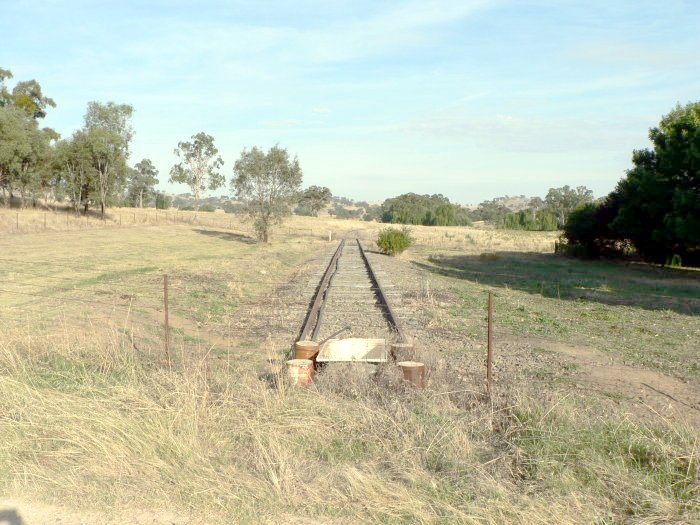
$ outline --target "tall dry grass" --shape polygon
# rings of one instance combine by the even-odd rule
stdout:
[[[686,429],[663,424],[652,426],[625,419],[612,423],[595,419],[580,400],[539,398],[523,394],[504,396],[491,405],[460,389],[447,366],[434,362],[427,390],[419,391],[405,385],[394,368],[337,367],[324,369],[311,389],[297,389],[285,384],[277,349],[267,348],[272,366],[256,375],[231,362],[215,366],[202,353],[179,357],[171,371],[153,354],[138,352],[117,332],[97,336],[64,334],[46,339],[17,331],[0,334],[0,485],[5,493],[76,506],[105,509],[169,508],[207,523],[258,522],[285,523],[294,519],[328,523],[541,523],[686,522],[700,518],[697,435]]]

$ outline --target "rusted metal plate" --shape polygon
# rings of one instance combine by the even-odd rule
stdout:
[[[387,344],[387,339],[347,338],[345,339],[331,339],[323,344],[317,357],[317,362],[356,362],[377,363],[386,362],[388,357]]]

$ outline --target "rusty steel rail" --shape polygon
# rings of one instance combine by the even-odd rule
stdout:
[[[375,273],[358,238],[356,240],[357,244],[373,284],[375,292],[385,307],[385,315],[389,323],[398,336],[398,342],[404,343],[406,340],[398,320],[392,309],[389,301],[377,278]]]
[[[318,287],[313,301],[300,336],[300,340],[306,340],[312,327],[318,324],[325,295],[332,277],[337,269],[338,261],[342,253],[343,248],[346,240],[342,240],[332,258],[324,274]],[[313,335],[317,335],[318,330],[315,330]]]
[[[327,294],[332,285],[333,279],[338,269],[339,260],[342,255],[346,240],[342,240],[339,244],[325,271],[317,288],[300,335],[299,339],[316,341],[323,320]],[[386,294],[381,286],[360,242],[357,238],[357,245],[363,262],[372,285],[371,289],[374,293],[384,316],[390,327],[398,335],[398,342],[405,342],[406,340],[398,320],[393,311]],[[351,327],[345,327],[341,332]]]

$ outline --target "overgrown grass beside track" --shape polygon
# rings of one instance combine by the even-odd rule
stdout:
[[[427,285],[420,292],[398,282],[410,305],[435,323],[428,327],[462,342],[460,347],[423,348],[418,357],[430,365],[427,390],[408,389],[389,366],[372,379],[364,368],[327,368],[310,389],[289,389],[282,379],[282,358],[299,326],[282,326],[283,333],[269,335],[281,304],[273,294],[275,287],[309,277],[303,263],[332,246],[326,239],[343,233],[369,241],[382,226],[355,221],[295,218],[280,229],[271,246],[256,246],[243,230],[219,225],[166,223],[66,231],[37,231],[2,238],[0,310],[0,489],[3,494],[75,508],[106,509],[127,522],[136,509],[176,509],[184,522],[357,523],[686,523],[700,520],[700,445],[696,428],[681,419],[639,418],[624,407],[625,391],[594,395],[582,389],[551,388],[547,381],[498,382],[507,372],[505,361],[496,361],[497,395],[490,404],[479,398],[479,379],[467,383],[455,364],[457,357],[480,368],[484,353],[468,342],[483,339],[484,291],[496,289],[497,358],[507,353],[499,346],[503,338],[532,345],[531,357],[550,351],[534,346],[543,340],[591,346],[655,370],[663,370],[697,384],[695,335],[700,334],[696,274],[572,260],[546,255],[555,237],[548,233],[415,227],[418,245],[390,265],[412,268]],[[173,352],[172,368],[163,360],[162,273],[170,275]],[[229,322],[258,300],[267,330],[231,333]],[[131,320],[143,328],[141,336],[127,325]]]
[[[502,405],[490,406],[450,394],[449,370],[434,370],[442,375],[439,388],[418,392],[404,387],[391,367],[373,381],[363,369],[328,371],[311,390],[273,388],[267,377],[208,367],[204,356],[192,357],[169,371],[138,352],[115,333],[107,344],[92,345],[89,338],[52,340],[1,334],[0,339],[0,482],[3,492],[96,508],[172,508],[209,522],[271,521],[279,523],[303,516],[323,523],[335,519],[348,523],[366,520],[391,523],[616,522],[635,519],[684,521],[698,515],[698,436],[688,428],[599,419],[588,414],[584,399],[531,399],[514,394]]]

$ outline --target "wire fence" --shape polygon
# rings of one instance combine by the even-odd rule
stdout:
[[[118,282],[101,282],[85,287],[78,278],[46,275],[52,271],[60,272],[63,267],[58,263],[43,271],[18,265],[24,261],[0,256],[0,262],[6,270],[14,264],[17,271],[6,272],[0,284],[0,326],[5,338],[13,332],[29,331],[36,336],[75,333],[99,336],[113,329],[128,337],[136,348],[162,353],[170,363],[173,346],[184,350],[195,347],[229,354],[256,329],[289,329],[289,321],[283,316],[292,316],[299,325],[307,308],[302,299],[299,304],[287,305],[288,287],[299,283],[299,274],[291,271],[288,279],[273,278],[233,279],[245,288],[264,291],[264,305],[255,305],[256,298],[245,299],[246,294],[230,292],[228,297],[222,297],[220,288],[207,286],[170,275],[148,274]],[[256,317],[250,310],[249,305],[254,305],[262,315]]]

